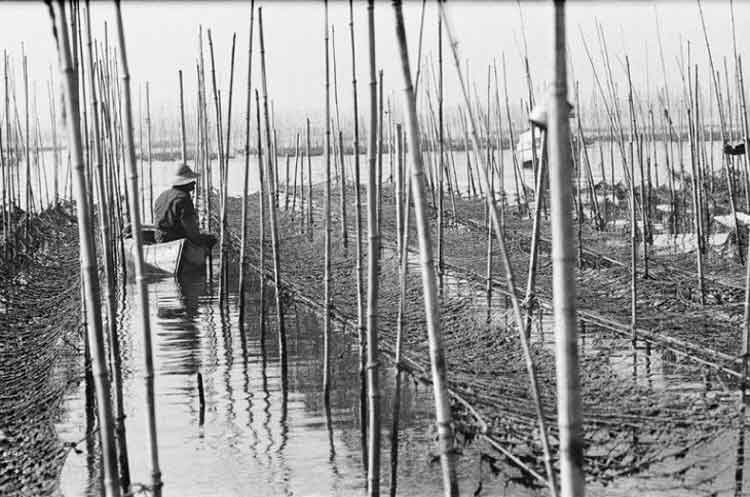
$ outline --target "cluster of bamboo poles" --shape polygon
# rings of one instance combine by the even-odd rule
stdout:
[[[144,277],[141,224],[145,202],[141,193],[146,187],[144,179],[140,182],[134,135],[133,101],[120,4],[116,2],[116,46],[110,45],[109,34],[105,23],[103,43],[93,38],[89,3],[50,1],[48,5],[58,56],[65,127],[68,137],[67,146],[68,164],[65,184],[70,186],[77,214],[80,240],[83,314],[87,332],[86,363],[91,365],[90,376],[96,392],[105,494],[109,496],[128,495],[132,489],[126,433],[115,297],[118,282],[125,286],[126,276],[124,225],[129,222],[131,235],[135,242],[132,255],[137,292],[137,318],[143,334],[145,397],[149,464],[152,478],[148,485],[154,495],[160,495],[162,486],[157,443],[153,367],[148,297]],[[53,132],[54,176],[54,193],[50,201],[56,203],[66,195],[58,190],[59,154],[56,135],[57,122],[53,102],[51,114]],[[149,141],[149,186],[151,190],[150,129],[149,95],[146,87],[147,133]],[[31,211],[30,162],[27,154],[27,213]],[[143,134],[141,130],[141,177],[143,177]]]

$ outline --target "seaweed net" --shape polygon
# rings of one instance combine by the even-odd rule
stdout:
[[[29,219],[23,250],[5,252],[0,246],[0,494],[9,496],[20,495],[48,495],[54,493],[69,445],[59,439],[54,425],[60,414],[61,401],[71,382],[77,380],[78,368],[72,367],[80,355],[80,298],[77,224],[67,205],[61,205]]]
[[[711,291],[727,293],[722,305],[711,306],[711,314],[680,292],[692,285],[690,272],[671,273],[665,265],[657,277],[639,290],[638,307],[641,359],[634,359],[632,382],[627,367],[612,359],[613,344],[627,347],[629,334],[629,270],[626,265],[586,249],[578,275],[580,325],[586,329],[581,355],[581,381],[584,406],[585,468],[588,479],[606,483],[622,475],[643,474],[663,461],[682,461],[687,451],[705,445],[738,426],[737,395],[731,389],[731,379],[717,371],[734,369],[739,333],[733,308],[742,296],[736,289],[712,280],[707,283]],[[487,240],[482,201],[456,198],[456,218],[446,224],[443,247],[446,268],[440,307],[449,384],[462,437],[469,440],[481,433],[510,452],[528,469],[544,474],[537,422],[518,334],[509,322],[505,283],[497,247],[492,256],[494,298],[488,299],[485,291]],[[318,308],[322,309],[323,255],[323,188],[316,185],[313,192],[313,231],[301,219],[301,213],[281,210],[279,218],[280,252],[282,290]],[[393,352],[399,298],[395,211],[392,190],[385,186],[381,214],[382,251],[378,308],[380,347],[389,356]],[[342,248],[338,193],[332,195],[332,313],[347,324],[357,323],[354,205],[348,205],[347,224],[349,248]],[[405,355],[408,368],[418,376],[429,379],[429,362],[420,272],[416,266],[416,229],[411,221],[411,257],[407,282]],[[557,453],[557,439],[554,354],[548,336],[546,340],[541,325],[531,344],[551,439],[553,458]],[[529,258],[530,222],[508,212],[506,216],[506,244],[516,279],[516,290],[522,300]],[[266,259],[261,266],[257,251],[259,231],[257,194],[248,198],[247,263],[272,277],[270,234],[266,223]],[[551,268],[548,243],[541,243],[536,300],[542,307],[542,320],[551,300]],[[239,247],[240,199],[229,199],[230,245],[236,257]],[[700,383],[699,389],[668,388],[658,377],[668,371]],[[683,475],[695,461],[669,465],[665,472],[676,476]],[[363,265],[367,268],[365,209],[363,205]],[[727,320],[717,319],[714,311],[725,312]],[[354,189],[348,189],[347,200],[354,200]],[[649,365],[660,363],[660,374]]]

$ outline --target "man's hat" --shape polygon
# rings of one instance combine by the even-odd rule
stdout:
[[[196,182],[197,175],[188,165],[183,163],[178,163],[175,169],[171,183],[172,186],[183,186],[192,183]]]
[[[548,125],[548,109],[547,111],[548,103],[546,102],[542,102],[536,104],[529,114],[529,119],[531,123],[543,129],[546,129]],[[567,101],[568,109],[568,117],[571,118],[575,117],[574,107]]]

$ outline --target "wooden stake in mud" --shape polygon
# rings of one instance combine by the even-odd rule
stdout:
[[[378,91],[376,75],[374,0],[369,0],[367,9],[368,17],[368,38],[370,89],[370,114],[368,145],[368,161],[369,165],[367,191],[368,259],[367,320],[367,353],[369,434],[368,451],[368,496],[377,497],[380,491],[380,395],[378,379],[379,369],[378,352],[378,337],[377,324],[378,320],[379,262],[380,240],[378,226],[378,182],[378,173],[382,171],[382,157],[378,157],[381,151],[378,145]],[[380,135],[382,144],[382,113],[380,113]],[[382,111],[382,86],[381,88],[380,110]]]
[[[363,293],[362,235],[361,220],[362,216],[359,141],[359,125],[355,47],[353,16],[353,0],[349,0],[349,20],[352,63],[352,74],[354,125],[353,136],[355,207],[356,241],[355,255],[356,259],[357,289],[357,304],[358,314],[357,323],[358,331],[360,392],[360,440],[362,451],[362,459],[366,474],[367,472],[367,423],[366,353],[365,328]]]
[[[582,410],[580,395],[576,319],[576,297],[575,260],[571,213],[571,152],[569,146],[570,131],[568,118],[565,26],[565,9],[563,1],[554,2],[555,22],[554,85],[550,112],[549,139],[551,215],[553,279],[553,311],[555,323],[558,414],[558,423],[560,446],[560,488],[562,497],[583,497],[585,483],[583,467]]]
[[[154,375],[148,292],[145,281],[143,257],[140,206],[137,196],[138,179],[134,145],[130,81],[130,77],[125,44],[124,30],[120,2],[115,0],[119,46],[120,66],[123,85],[124,107],[124,135],[127,154],[128,169],[130,186],[129,195],[131,222],[135,244],[135,277],[138,289],[138,309],[143,337],[143,343],[145,359],[144,376],[145,381],[149,447],[152,478],[152,491],[155,496],[160,497],[162,488],[161,473],[159,464],[154,391]]]
[[[106,361],[105,340],[102,325],[98,274],[96,264],[95,244],[92,235],[94,229],[87,207],[87,194],[81,135],[78,89],[74,70],[72,66],[64,3],[60,1],[48,4],[52,25],[52,29],[58,50],[58,60],[63,77],[65,96],[64,100],[67,119],[68,142],[74,167],[73,184],[75,193],[81,256],[81,270],[85,301],[87,302],[87,328],[91,354],[92,374],[96,392],[103,471],[103,490],[106,497],[117,497],[121,495],[118,479],[116,449],[114,434],[113,417]]]
[[[333,66],[334,90],[334,101],[336,109],[336,127],[338,131],[338,155],[340,163],[338,168],[340,179],[339,185],[340,189],[340,207],[341,227],[342,245],[345,255],[348,245],[348,238],[346,226],[346,178],[345,161],[343,143],[343,134],[341,130],[338,97],[337,74],[335,42],[335,34],[334,27],[331,25],[331,50]]]
[[[420,145],[416,97],[413,87],[401,1],[393,0],[395,26],[399,47],[406,101],[409,133],[409,149],[412,159],[412,167],[411,174],[420,251],[420,262],[424,292],[425,315],[429,342],[429,349],[433,387],[437,419],[437,425],[443,481],[444,495],[452,497],[458,495],[458,482],[456,472],[456,456],[454,450],[454,436],[452,422],[452,416],[448,394],[445,366],[445,356],[440,329],[440,311],[434,269],[432,243],[426,206],[426,195],[425,174]],[[371,105],[374,109],[374,97],[371,97]],[[373,67],[370,74],[374,81]],[[371,131],[371,141],[375,140]]]
[[[504,236],[494,198],[494,193],[490,187],[489,170],[484,154],[477,154],[480,160],[480,177],[488,194],[486,199],[491,222],[497,239],[501,258],[504,265],[507,286],[510,294],[513,312],[523,351],[530,383],[531,394],[537,416],[540,439],[544,453],[544,459],[550,492],[556,497],[557,493],[548,440],[545,416],[541,401],[535,367],[523,329],[523,323],[520,305],[516,296],[516,288],[511,264],[507,252]],[[479,133],[466,84],[461,71],[457,44],[452,34],[452,30],[443,4],[439,3],[440,15],[442,16],[448,38],[453,54],[454,61],[467,112],[467,119],[470,126],[473,145],[475,150],[480,150]]]
[[[252,50],[254,15],[254,0],[251,0],[251,6],[249,36],[248,62],[247,94],[246,111],[245,156],[245,161],[243,179],[243,187],[241,217],[241,234],[239,284],[238,288],[239,298],[239,322],[241,326],[244,322],[245,292],[245,280],[246,270],[245,266],[246,258],[247,213],[249,169],[250,155],[250,132],[252,89],[251,79],[252,71]],[[260,264],[262,277],[262,266]]]
[[[327,405],[330,397],[330,308],[330,288],[331,246],[330,205],[331,161],[330,153],[331,145],[331,119],[330,96],[329,51],[328,32],[328,1],[324,0],[325,34],[324,38],[325,48],[325,127],[325,148],[324,152],[326,177],[325,184],[324,229],[324,322],[323,336],[324,340],[323,347],[323,388],[325,401]]]
[[[277,316],[279,337],[279,346],[281,365],[282,388],[286,390],[287,365],[286,346],[286,338],[280,291],[281,293],[279,239],[277,221],[277,209],[276,194],[272,178],[273,166],[273,157],[267,153],[268,161],[266,173],[268,185],[268,196],[273,254],[274,276],[275,289],[274,293]],[[258,13],[260,44],[262,89],[267,151],[272,150],[271,137],[271,132],[268,107],[267,78],[265,60],[265,51],[262,18],[262,8],[259,7]]]

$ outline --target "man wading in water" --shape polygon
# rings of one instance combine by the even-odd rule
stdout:
[[[178,164],[176,171],[171,181],[171,187],[159,195],[154,204],[155,241],[161,243],[186,238],[195,245],[205,247],[209,249],[216,243],[216,237],[211,234],[201,234],[199,228],[194,205],[192,200],[191,193],[195,188],[197,176],[190,167],[185,164]]]

